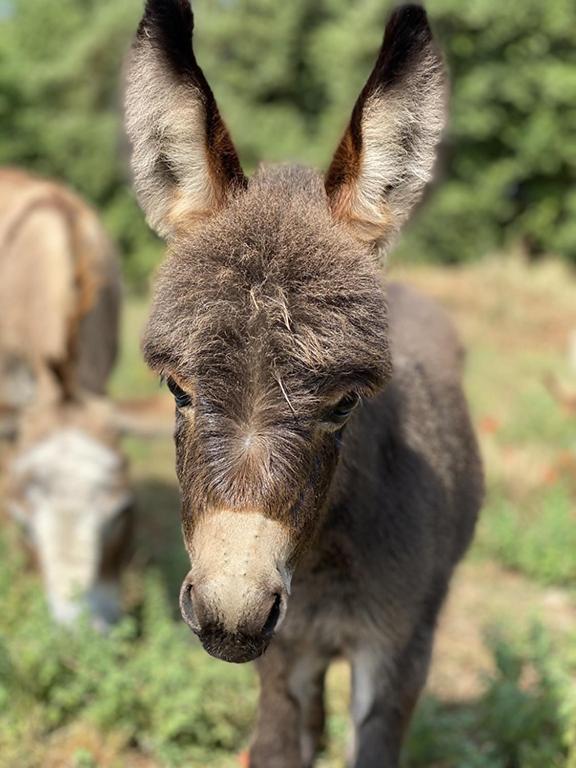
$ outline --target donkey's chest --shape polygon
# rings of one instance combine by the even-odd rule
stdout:
[[[310,643],[332,655],[345,654],[367,636],[384,635],[398,622],[398,608],[393,586],[385,576],[385,568],[376,570],[369,568],[361,552],[347,537],[334,532],[324,539],[321,548],[310,554],[295,575],[284,632],[291,642]]]

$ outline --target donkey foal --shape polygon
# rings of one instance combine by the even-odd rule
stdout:
[[[325,178],[302,168],[264,168],[248,181],[191,46],[193,17],[187,0],[149,0],[134,44],[128,73],[126,123],[132,146],[136,189],[151,226],[168,241],[169,254],[160,272],[144,342],[146,361],[166,379],[176,401],[177,471],[182,491],[183,534],[192,566],[181,590],[181,613],[210,654],[232,662],[258,659],[262,703],[250,761],[255,768],[301,768],[312,765],[324,737],[323,680],[331,659],[344,655],[353,670],[354,765],[358,768],[397,767],[403,735],[426,676],[436,620],[454,567],[470,542],[482,494],[481,466],[461,385],[462,352],[450,322],[437,307],[405,287],[382,285],[377,258],[389,245],[430,177],[445,115],[445,73],[422,8],[406,5],[393,13],[374,69],[354,108],[352,118]]]

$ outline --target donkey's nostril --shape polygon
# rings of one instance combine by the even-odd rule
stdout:
[[[198,630],[198,620],[194,609],[193,598],[193,588],[190,582],[185,581],[181,588],[180,597],[180,607],[182,616],[185,622],[194,630]]]
[[[262,630],[263,635],[268,635],[272,634],[279,620],[281,611],[281,594],[276,593],[274,597],[274,601],[268,616]]]

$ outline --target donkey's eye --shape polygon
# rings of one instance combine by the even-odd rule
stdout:
[[[327,420],[331,423],[337,425],[342,425],[348,418],[353,410],[356,408],[360,401],[360,396],[355,392],[350,392],[341,398],[330,410],[327,415]]]
[[[190,406],[192,403],[192,399],[191,395],[186,392],[176,383],[172,377],[168,377],[167,382],[168,388],[173,395],[175,399],[176,405],[180,408],[184,408]]]

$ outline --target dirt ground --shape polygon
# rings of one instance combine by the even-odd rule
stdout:
[[[513,624],[518,633],[529,629],[534,622],[540,622],[553,633],[568,634],[576,629],[576,605],[568,591],[554,587],[543,588],[530,579],[504,569],[494,562],[477,562],[473,559],[462,564],[455,576],[447,603],[443,611],[436,639],[428,690],[442,700],[456,702],[474,699],[480,694],[485,677],[493,671],[493,662],[486,644],[486,634],[498,626]]]

